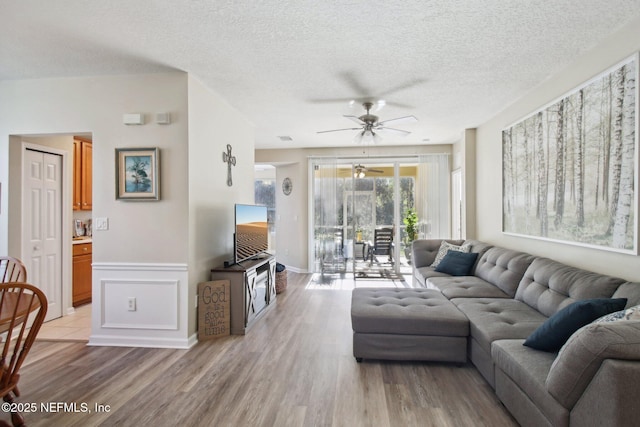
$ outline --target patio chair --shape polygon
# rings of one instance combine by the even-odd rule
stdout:
[[[387,262],[393,265],[393,227],[385,227],[374,230],[374,240],[369,250],[369,257],[371,262],[379,262],[378,255],[387,255]]]

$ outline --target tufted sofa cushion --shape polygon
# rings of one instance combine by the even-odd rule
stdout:
[[[471,247],[469,252],[474,253],[478,253],[478,261],[489,249],[493,247],[493,246],[483,242],[476,240],[470,239],[464,241],[464,245]]]
[[[619,287],[611,298],[627,298],[627,302],[626,309],[640,304],[640,283],[632,282],[626,282]]]
[[[610,298],[621,284],[625,282],[624,280],[576,268],[545,258],[536,258],[526,271],[516,291],[515,299],[523,302],[549,317],[561,309],[578,300],[597,298]]]
[[[541,325],[547,318],[527,305],[517,300],[509,299],[475,298],[471,299],[462,298],[450,300],[467,316],[470,322],[470,334],[478,343],[487,354],[491,354],[491,342],[501,339],[516,339],[525,338]]]
[[[448,299],[457,298],[512,298],[512,296],[506,294],[499,288],[476,276],[464,276],[452,277],[448,276],[446,277],[429,277],[426,281],[426,287],[432,289],[439,289]]]
[[[414,272],[414,285],[418,285],[429,288],[436,289],[427,283],[427,279],[434,277],[450,277],[445,273],[437,272],[431,265],[435,259],[442,241],[456,245],[460,245],[464,244],[469,246],[472,253],[478,253],[478,259],[475,264],[472,272],[474,272],[481,258],[492,246],[486,243],[475,240],[467,240],[419,239],[412,242],[412,260]]]
[[[499,247],[492,247],[487,250],[477,263],[475,275],[498,287],[512,298],[515,295],[517,287],[525,272],[529,267],[535,258],[532,255]]]
[[[412,241],[412,261],[415,268],[427,267],[432,264],[440,248],[442,241],[445,241],[454,245],[462,245],[465,240],[421,239]]]

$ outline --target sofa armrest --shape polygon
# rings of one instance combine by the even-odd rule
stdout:
[[[640,384],[640,361],[631,361],[611,359],[606,359],[572,410],[570,416],[570,426],[584,426],[588,425],[609,426],[623,426],[638,425],[638,384]]]
[[[588,325],[575,332],[561,349],[549,371],[545,384],[548,392],[561,404],[567,409],[571,409],[581,398],[603,364],[608,359],[614,359],[631,361],[640,366],[640,321],[615,321],[614,322],[594,323]]]
[[[463,245],[464,240],[434,239],[417,239],[412,242],[412,263],[415,269],[431,265],[435,259],[442,241],[445,240],[450,243],[456,245]]]

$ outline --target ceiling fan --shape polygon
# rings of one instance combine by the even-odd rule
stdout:
[[[417,118],[412,115],[383,121],[379,121],[379,117],[370,113],[371,108],[375,105],[371,102],[364,102],[363,105],[367,113],[359,117],[351,115],[344,115],[344,117],[356,122],[360,127],[347,128],[321,131],[316,133],[325,133],[350,130],[355,130],[359,131],[356,135],[354,139],[357,143],[376,143],[380,141],[380,137],[378,133],[400,136],[406,136],[412,132],[388,127],[389,124],[410,123],[417,122]]]
[[[366,174],[364,173],[366,172],[379,173],[384,173],[384,171],[377,169],[367,168],[361,164],[359,164],[354,166],[354,178],[364,178]]]

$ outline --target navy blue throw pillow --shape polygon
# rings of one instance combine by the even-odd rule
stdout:
[[[612,298],[601,298],[578,301],[562,309],[550,317],[529,336],[524,343],[525,346],[544,351],[553,352],[559,350],[575,331],[604,315],[618,311],[623,309],[627,302],[627,298],[610,299]]]
[[[436,271],[452,275],[453,276],[465,276],[470,274],[479,253],[467,253],[453,250],[449,250],[435,269]]]

